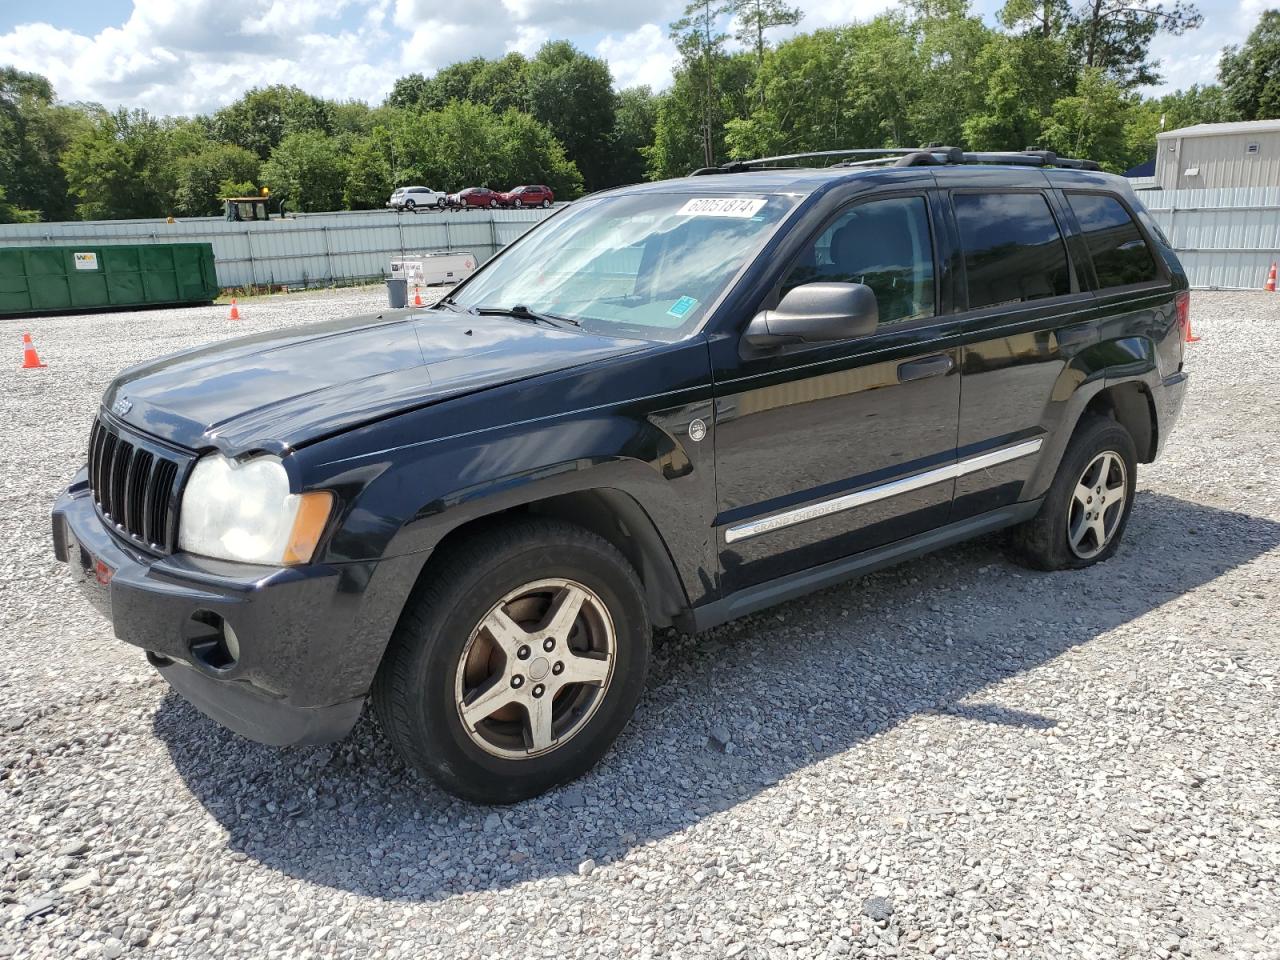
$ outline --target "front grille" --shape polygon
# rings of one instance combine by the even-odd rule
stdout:
[[[146,438],[127,432],[100,416],[94,423],[89,441],[88,470],[90,487],[102,517],[119,534],[150,551],[168,554],[174,549],[177,535],[178,487],[192,461],[191,457]]]

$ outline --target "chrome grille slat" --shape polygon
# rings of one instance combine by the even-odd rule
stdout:
[[[90,436],[88,458],[88,477],[93,496],[105,520],[112,525],[116,533],[153,552],[168,553],[174,550],[177,530],[176,493],[195,457],[118,427],[104,415],[96,419]]]

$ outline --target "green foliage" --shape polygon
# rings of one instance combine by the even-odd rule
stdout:
[[[17,207],[7,201],[4,188],[0,186],[0,223],[30,223],[39,222],[40,216],[38,212]]]
[[[350,152],[343,196],[349,208],[380,208],[396,186],[415,184],[454,190],[467,186],[487,186],[500,190],[522,183],[547,183],[558,195],[571,199],[582,191],[582,177],[550,130],[530,115],[512,109],[500,114],[489,106],[456,99],[437,111],[395,110],[368,137],[357,140]]]
[[[334,129],[334,104],[311,95],[294,86],[277,85],[250,90],[238,100],[213,114],[212,131],[215,139],[243,147],[265,160],[284,139],[292,134],[303,132],[331,133]]]
[[[286,135],[271,153],[270,159],[261,167],[261,179],[275,198],[282,199],[289,210],[304,212],[328,211],[340,208],[347,176],[346,159],[335,139],[318,130],[305,130]]]
[[[221,198],[229,196],[242,196],[256,192],[255,184],[261,164],[257,156],[244,148],[226,143],[207,142],[199,151],[178,156],[173,160],[173,214],[180,216],[217,216],[222,210]]]
[[[1219,79],[1225,91],[1226,99],[1241,118],[1251,120],[1280,118],[1280,9],[1271,9],[1264,12],[1242,47],[1232,46],[1225,49],[1219,64]]]
[[[703,137],[705,82],[699,65],[677,69],[672,89],[658,99],[653,144],[646,152],[650,177],[654,179],[683,176],[691,170],[704,165],[708,146]],[[755,78],[754,54],[742,53],[731,56],[719,52],[712,57],[712,87],[715,97],[711,103],[710,152],[715,157],[723,157],[730,152],[729,131],[751,112],[754,101],[752,91]]]
[[[1041,140],[1043,146],[1064,156],[1085,157],[1096,160],[1107,170],[1120,173],[1129,166],[1132,158],[1125,135],[1126,123],[1137,99],[1134,95],[1127,93],[1119,83],[1107,77],[1102,70],[1094,68],[1086,71],[1080,79],[1076,93],[1056,101],[1049,116],[1044,123]]]
[[[754,50],[758,67],[763,64],[767,47],[765,36],[766,32],[777,27],[795,25],[801,21],[803,14],[798,8],[787,5],[783,0],[731,0],[731,8],[737,27],[734,36],[736,40]]]
[[[165,216],[169,213],[172,187],[168,129],[165,123],[142,110],[120,110],[109,112],[98,108],[91,113],[89,125],[68,146],[61,160],[71,195],[76,199],[76,211],[83,219],[121,219]]]
[[[85,114],[80,110],[55,104],[53,91],[46,78],[4,66],[0,71],[0,182],[6,192],[9,217],[34,214],[46,220],[68,219],[75,213],[60,160],[71,138],[87,124]]]
[[[576,164],[588,189],[595,190],[609,184],[612,163],[611,140],[616,120],[616,99],[608,66],[602,59],[587,56],[565,40],[545,43],[527,66],[528,95],[532,114],[549,128]]]
[[[654,141],[659,101],[648,86],[639,86],[622,90],[617,97],[616,117],[611,146],[613,166],[611,180],[614,184],[624,184],[637,182],[645,178],[647,166],[646,150]]]

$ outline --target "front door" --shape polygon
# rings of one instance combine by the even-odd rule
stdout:
[[[915,534],[949,521],[960,397],[959,347],[943,343],[937,316],[936,229],[928,190],[858,201],[834,214],[783,273],[773,298],[800,284],[818,281],[860,282],[872,287],[880,312],[875,333],[855,340],[761,351],[722,340],[712,357],[716,388],[717,526],[725,594]]]

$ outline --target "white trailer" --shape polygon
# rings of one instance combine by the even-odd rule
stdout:
[[[391,275],[393,279],[404,278],[410,286],[419,285],[454,284],[469,276],[478,266],[478,258],[471,252],[445,252],[418,254],[391,259]]]

